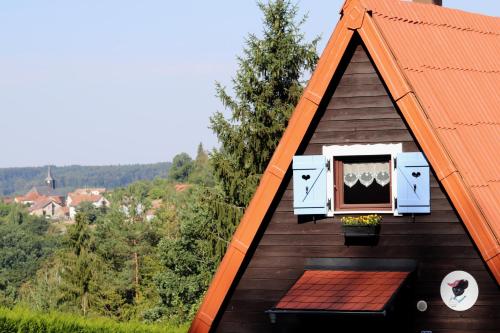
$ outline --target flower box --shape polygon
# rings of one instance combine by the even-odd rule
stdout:
[[[382,219],[382,217],[378,215],[365,215],[361,216],[353,217],[350,216],[341,218],[342,226],[345,237],[369,237],[378,236],[380,229],[380,222]]]
[[[343,230],[345,237],[369,237],[379,235],[380,225],[372,226],[348,225],[343,225]]]

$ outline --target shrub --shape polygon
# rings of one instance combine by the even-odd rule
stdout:
[[[22,308],[17,308],[11,309],[0,308],[0,332],[5,333],[126,333],[174,333],[187,331],[187,326],[175,326],[167,324],[159,324],[151,325],[135,322],[119,323],[109,319],[98,317],[94,318],[78,316],[70,314],[52,312],[47,314],[43,313],[35,312]]]

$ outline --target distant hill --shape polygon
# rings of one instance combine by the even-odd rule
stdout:
[[[114,188],[124,186],[138,180],[149,180],[159,177],[166,177],[171,165],[170,161],[152,164],[116,165],[104,166],[84,166],[76,165],[60,167],[55,166],[51,166],[51,171],[52,175],[56,181],[56,189],[59,194],[65,194],[79,187],[99,187]],[[15,194],[23,194],[33,186],[38,185],[42,185],[47,174],[47,166],[39,167],[0,168],[0,196],[7,196]]]

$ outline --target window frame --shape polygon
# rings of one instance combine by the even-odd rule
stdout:
[[[392,208],[393,195],[392,194],[392,160],[393,159],[389,158],[389,168],[390,172],[389,174],[390,180],[388,185],[390,186],[389,191],[389,202],[387,203],[348,204],[344,203],[344,184],[343,166],[345,162],[339,155],[334,160],[334,170],[333,174],[334,180],[334,195],[333,197],[335,201],[334,205],[338,211],[350,211],[354,210],[365,211],[382,210],[386,211],[391,212]],[[387,155],[369,155],[372,156],[389,156]]]
[[[327,159],[329,167],[327,171],[327,202],[331,203],[326,216],[332,217],[336,214],[378,213],[383,214],[392,213],[398,215],[395,207],[397,191],[397,173],[394,167],[394,162],[398,154],[402,152],[402,143],[393,143],[389,144],[366,144],[344,145],[330,145],[322,147],[322,153]],[[338,174],[335,170],[335,158],[353,156],[375,156],[378,155],[390,155],[390,173],[391,181],[390,185],[391,199],[391,207],[382,208],[374,207],[337,207],[336,202],[334,175]]]

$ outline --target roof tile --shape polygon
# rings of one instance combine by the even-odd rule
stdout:
[[[408,276],[409,272],[382,272],[360,271],[331,271],[311,270],[304,273],[279,302],[276,306],[277,309],[304,309],[350,311],[352,310],[367,311],[373,311],[382,310],[391,297]],[[330,287],[327,289],[323,288],[326,286]]]

